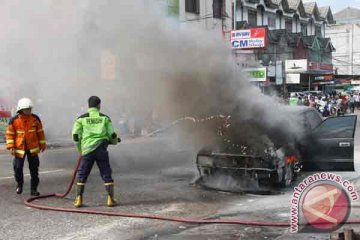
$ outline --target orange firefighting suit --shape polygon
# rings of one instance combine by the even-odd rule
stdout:
[[[6,145],[8,150],[14,149],[14,156],[20,158],[24,158],[26,151],[31,155],[37,155],[40,151],[46,149],[46,144],[44,131],[39,117],[34,114],[26,115],[19,113],[10,120],[7,128],[6,135]]]

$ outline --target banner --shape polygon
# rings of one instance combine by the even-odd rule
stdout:
[[[267,69],[265,68],[249,68],[244,71],[248,74],[249,80],[250,81],[258,82],[262,82],[266,81],[267,77],[267,73],[266,75]]]
[[[283,66],[282,61],[276,61],[276,85],[282,85],[283,83]]]
[[[291,74],[289,73],[287,74],[286,75],[286,84],[299,84],[300,82],[300,73]]]
[[[308,64],[307,59],[303,59],[299,60],[286,60],[285,63],[285,72],[288,73],[297,73],[306,72],[308,69]]]
[[[231,31],[231,44],[233,49],[246,49],[265,48],[266,46],[266,29],[264,28],[251,28],[251,29]]]

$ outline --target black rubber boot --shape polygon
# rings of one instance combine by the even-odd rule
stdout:
[[[35,189],[31,189],[31,196],[38,196],[41,194],[37,191],[36,187]]]
[[[40,194],[37,190],[38,184],[38,180],[31,179],[31,196],[39,196]]]
[[[16,191],[17,194],[21,194],[23,190],[23,184],[17,184]]]

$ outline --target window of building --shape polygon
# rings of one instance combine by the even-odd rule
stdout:
[[[308,27],[306,23],[301,23],[301,32],[303,36],[307,36],[307,31]]]
[[[282,29],[283,28],[282,23],[283,16],[281,11],[279,11],[276,13],[277,19],[277,27],[278,29]]]
[[[213,0],[213,17],[216,18],[220,18],[218,19],[222,18],[223,10],[223,8],[224,0]]]
[[[248,10],[248,22],[249,26],[254,27],[252,26],[257,26],[257,11],[252,10]]]
[[[317,26],[316,24],[315,29],[315,35],[319,37],[322,37],[322,31],[321,26]]]
[[[276,27],[276,15],[268,15],[268,27],[271,29],[275,29]]]
[[[191,13],[199,14],[200,12],[200,0],[185,0],[185,11]]]
[[[286,20],[285,18],[285,28],[288,32],[292,32],[292,30],[293,24],[292,19],[287,18]]]

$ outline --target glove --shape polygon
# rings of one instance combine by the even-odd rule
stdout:
[[[15,155],[15,148],[12,148],[10,149],[9,150],[12,155]]]
[[[46,146],[45,146],[40,149],[42,153],[43,152],[46,150]]]
[[[121,139],[119,138],[117,140],[119,144],[121,141]]]

